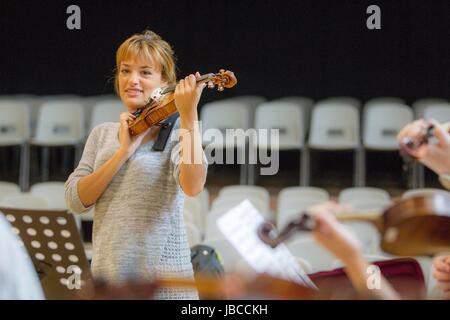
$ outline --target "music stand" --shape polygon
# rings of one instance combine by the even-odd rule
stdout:
[[[28,253],[39,276],[44,293],[47,299],[74,299],[87,292],[93,288],[92,276],[74,216],[66,211],[58,210],[40,210],[5,208],[0,206],[0,210],[12,226],[13,232],[19,235]]]

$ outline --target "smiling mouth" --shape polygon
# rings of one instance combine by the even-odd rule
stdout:
[[[135,89],[126,89],[125,92],[130,93],[143,93],[143,90]]]

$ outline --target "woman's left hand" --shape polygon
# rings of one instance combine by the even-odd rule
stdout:
[[[198,72],[194,75],[192,74],[179,81],[175,89],[175,94],[174,92],[176,106],[181,118],[197,118],[197,108],[203,89],[207,85],[204,83],[197,83],[195,79],[201,76]]]

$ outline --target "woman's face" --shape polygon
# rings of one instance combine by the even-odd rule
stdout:
[[[120,97],[122,101],[128,109],[129,112],[133,112],[146,104],[151,94],[155,89],[166,86],[166,82],[162,80],[161,72],[150,62],[142,59],[135,59],[131,60],[125,60],[120,63],[118,79]]]

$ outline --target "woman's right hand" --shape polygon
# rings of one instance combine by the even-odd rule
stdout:
[[[313,233],[315,240],[331,253],[345,264],[349,263],[356,258],[360,258],[362,255],[362,246],[358,238],[336,219],[335,215],[351,210],[348,206],[343,205],[330,201],[313,206],[307,210],[312,216],[316,223],[316,228]]]
[[[438,174],[446,173],[450,172],[450,135],[444,126],[434,120],[427,122],[423,120],[417,120],[404,127],[398,135],[397,139],[400,143],[405,138],[415,139],[425,131],[431,123],[434,127],[433,133],[439,142],[435,144],[428,143],[423,144],[414,150],[408,150],[408,152],[426,166]]]
[[[129,158],[135,152],[142,142],[143,139],[146,135],[149,132],[150,128],[140,134],[136,136],[132,137],[129,132],[129,122],[135,119],[135,117],[132,113],[124,112],[120,114],[119,140],[120,146],[120,150]]]

